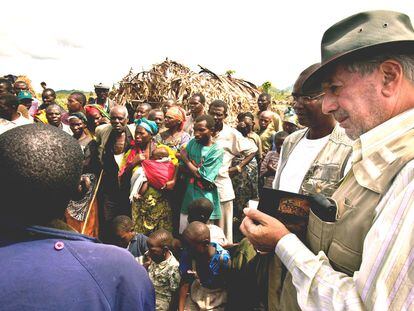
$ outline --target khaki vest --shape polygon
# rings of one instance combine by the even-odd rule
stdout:
[[[338,187],[340,181],[344,175],[345,166],[351,154],[353,141],[348,138],[343,129],[336,125],[330,136],[328,141],[319,153],[309,169],[306,173],[302,182],[300,193],[305,194],[313,194],[320,193],[329,197],[333,194]],[[269,274],[268,287],[268,310],[280,310],[281,303],[280,296],[282,289],[283,276],[285,273],[285,269],[277,256],[270,256],[268,267]],[[285,166],[290,155],[293,150],[302,138],[308,133],[308,129],[295,132],[288,137],[283,144],[283,149],[280,161],[280,168],[276,177],[276,190],[279,186],[280,180],[280,174]],[[304,224],[304,232],[306,232],[306,224]],[[296,305],[296,297],[294,297],[294,302]]]
[[[363,244],[366,236],[375,218],[375,209],[379,202],[390,187],[395,177],[406,164],[414,158],[414,128],[397,138],[365,157],[355,164],[333,196],[338,208],[337,219],[335,223],[328,223],[322,221],[311,212],[309,220],[307,234],[308,247],[316,254],[320,251],[324,251],[334,269],[351,276],[360,268],[362,257]],[[291,274],[284,280],[281,302],[281,310],[300,310],[296,300],[296,291],[292,283]]]
[[[320,152],[305,175],[301,186],[300,193],[305,194],[311,194],[320,193],[330,197],[339,185],[339,182],[343,176],[346,164],[351,154],[353,141],[348,138],[342,128],[337,124],[330,135],[328,142]],[[279,189],[280,177],[281,173],[286,165],[289,157],[292,152],[301,139],[305,137],[309,130],[305,129],[296,132],[288,136],[285,141],[280,159],[280,167],[275,178],[276,189]]]

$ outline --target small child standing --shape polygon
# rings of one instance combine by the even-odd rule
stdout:
[[[273,141],[276,150],[269,151],[266,155],[264,159],[261,164],[260,171],[260,177],[264,178],[263,188],[267,188],[272,189],[272,185],[275,175],[280,156],[281,148],[285,139],[289,134],[283,131],[275,133]]]
[[[186,249],[182,254],[180,260],[180,271],[182,279],[179,295],[179,311],[190,310],[224,310],[227,302],[227,292],[225,288],[225,276],[231,266],[230,254],[218,244],[210,241],[210,231],[204,223],[197,221],[190,223],[183,233],[183,239]]]
[[[134,225],[131,218],[125,215],[121,215],[114,218],[111,222],[110,232],[113,240],[114,244],[120,247],[125,248],[133,255],[135,259],[138,263],[143,264],[143,260],[144,256],[148,249],[147,244],[147,238],[144,234],[133,232]]]
[[[156,311],[169,311],[172,303],[172,300],[179,286],[180,282],[179,263],[174,256],[171,251],[173,239],[172,234],[164,229],[160,229],[150,234],[147,240],[148,250],[147,256],[148,254],[150,261],[148,268],[149,277],[153,283],[155,289],[156,299]]]
[[[210,217],[213,211],[213,205],[210,200],[204,198],[200,198],[191,202],[188,207],[188,222],[191,223],[195,221],[198,221],[206,224],[210,231],[210,241],[217,243],[221,246],[224,247],[228,245],[228,241],[225,236],[223,230],[219,227],[209,222]]]

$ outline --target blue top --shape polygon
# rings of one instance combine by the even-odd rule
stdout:
[[[223,287],[225,282],[224,273],[230,269],[230,255],[228,251],[224,249],[218,244],[214,242],[212,242],[209,244],[216,248],[216,252],[211,259],[208,267],[199,267],[198,265],[197,274],[200,282],[202,286],[210,289],[221,288]],[[194,280],[194,276],[187,271],[193,271],[192,262],[192,258],[187,250],[183,250],[181,255],[179,268],[182,279],[188,283],[190,283]]]
[[[118,247],[100,244],[98,240],[77,233],[38,226],[32,226],[21,230],[22,235],[12,237],[0,234],[0,294],[1,310],[146,310],[155,310],[155,296],[154,289],[144,268],[138,264],[127,251]]]
[[[143,234],[139,233],[135,235],[135,236],[130,242],[127,249],[134,257],[139,257],[144,256],[144,255],[148,250],[147,241],[148,237]]]

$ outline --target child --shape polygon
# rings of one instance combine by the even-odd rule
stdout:
[[[223,230],[219,227],[213,224],[209,223],[210,216],[213,211],[213,205],[208,199],[204,198],[200,198],[191,202],[188,207],[188,222],[191,223],[195,221],[198,221],[206,224],[210,231],[210,238],[211,242],[215,242],[219,244],[219,245],[223,247],[227,246],[228,242],[224,234]]]
[[[224,310],[227,302],[227,293],[225,289],[225,275],[230,268],[231,262],[229,253],[218,244],[210,241],[210,231],[204,223],[197,221],[190,223],[183,233],[183,241],[187,250],[183,252],[180,261],[180,270],[182,281],[180,286],[179,305],[179,311],[188,310]],[[190,288],[189,296],[187,295]]]
[[[281,148],[285,139],[289,135],[286,131],[282,131],[274,134],[274,139],[275,151],[269,151],[266,155],[264,159],[261,164],[260,173],[260,177],[264,178],[263,188],[267,188],[272,189],[272,184],[275,176],[276,170],[280,155]]]
[[[114,239],[114,244],[120,247],[125,248],[132,254],[138,263],[143,264],[144,254],[148,251],[147,242],[147,237],[140,233],[136,234],[133,230],[134,225],[131,219],[128,216],[122,215],[114,218],[111,223],[111,233]]]
[[[163,189],[168,181],[174,180],[175,168],[169,155],[169,152],[166,147],[156,147],[153,151],[149,160],[142,161],[141,166],[134,173],[131,178],[131,189],[129,198],[132,203],[132,200],[136,201],[140,199],[148,189],[148,184],[157,189]]]
[[[148,251],[147,255],[149,256],[151,261],[148,267],[149,276],[154,285],[156,297],[156,311],[165,311],[170,310],[174,294],[178,288],[180,283],[179,263],[174,256],[171,251],[173,239],[172,235],[170,232],[163,229],[159,229],[151,234],[148,238],[147,243],[148,247]]]

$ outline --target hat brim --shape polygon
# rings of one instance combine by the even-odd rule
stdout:
[[[354,59],[363,59],[366,57],[382,54],[409,54],[414,53],[414,40],[406,40],[402,41],[392,41],[363,47],[337,54],[333,57],[321,63],[321,66],[310,73],[307,79],[303,82],[302,91],[304,93],[308,92],[328,79],[328,73],[341,62],[351,61]]]

